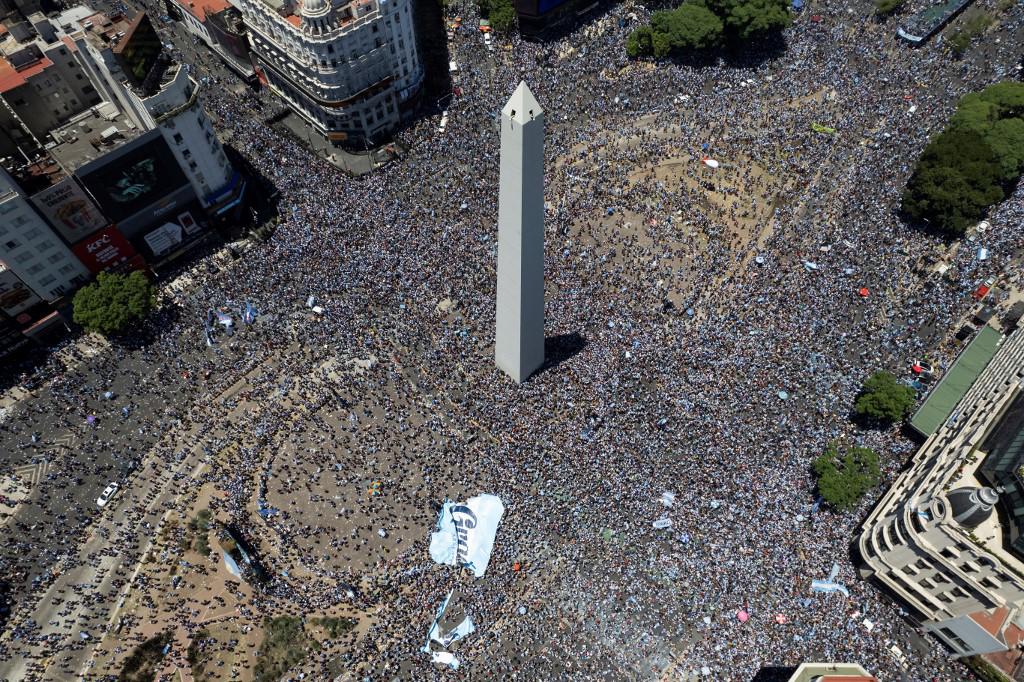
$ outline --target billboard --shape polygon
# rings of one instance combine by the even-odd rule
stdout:
[[[165,255],[183,243],[182,226],[169,222],[144,236],[144,240],[155,256],[159,257]]]
[[[73,179],[68,177],[49,188],[32,196],[31,200],[46,218],[69,243],[75,243],[90,234],[106,226],[107,222],[95,205]]]
[[[188,185],[188,181],[167,144],[158,131],[153,131],[80,168],[76,174],[98,203],[111,222],[119,223],[166,197],[180,188]]]
[[[137,86],[142,86],[157,60],[162,50],[162,45],[159,35],[145,12],[140,12],[130,26],[126,34],[115,46],[112,51],[126,76]]]
[[[26,285],[15,273],[8,269],[0,269],[0,310],[14,318],[20,313],[41,302],[40,298],[33,292]]]
[[[111,226],[92,235],[86,239],[73,246],[72,250],[82,263],[93,274],[113,269],[119,269],[129,266],[133,266],[136,259],[137,253],[115,226]]]

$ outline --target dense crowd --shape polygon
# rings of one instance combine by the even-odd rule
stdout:
[[[369,634],[344,660],[370,679],[445,677],[419,650],[437,605],[457,583],[479,631],[454,648],[469,676],[495,679],[655,679],[668,668],[721,680],[749,680],[762,667],[814,659],[858,662],[886,680],[902,672],[889,647],[909,653],[908,680],[964,680],[968,674],[941,650],[910,642],[897,609],[857,576],[847,550],[870,500],[849,516],[815,508],[809,462],[834,439],[870,446],[880,452],[889,478],[915,447],[895,432],[856,430],[847,416],[864,376],[881,367],[905,375],[914,357],[945,366],[956,352],[947,335],[973,304],[969,294],[982,280],[1018,269],[1024,226],[1024,189],[994,211],[982,241],[991,257],[980,261],[972,244],[953,250],[899,221],[897,197],[926,138],[946,120],[958,96],[1004,76],[1012,38],[972,61],[953,61],[935,44],[913,51],[896,42],[891,25],[869,22],[870,4],[828,1],[787,31],[785,52],[702,65],[626,63],[623,41],[643,8],[616,6],[600,21],[543,44],[519,41],[491,55],[472,31],[456,35],[460,88],[443,135],[429,117],[401,133],[408,155],[366,177],[348,178],[263,121],[276,102],[270,93],[233,93],[215,78],[202,97],[205,107],[234,146],[281,191],[281,222],[271,240],[215,275],[202,274],[177,301],[181,312],[142,350],[127,351],[146,369],[133,375],[116,356],[95,359],[101,378],[167,394],[167,411],[82,448],[120,448],[135,437],[180,432],[173,447],[158,444],[155,456],[171,471],[182,448],[201,442],[223,416],[224,406],[185,402],[170,386],[204,379],[202,396],[214,395],[272,356],[285,358],[245,400],[260,407],[243,420],[246,432],[266,438],[204,476],[228,494],[214,509],[231,515],[254,537],[277,546],[281,562],[302,567],[302,578],[280,574],[255,600],[257,612],[316,612],[342,601],[381,605]],[[521,387],[492,369],[498,144],[492,117],[522,78],[546,110],[547,329],[550,365]],[[425,549],[432,507],[452,485],[468,494],[497,493],[507,507],[487,577],[473,581],[431,564]],[[376,519],[349,537],[324,537],[303,501],[324,468],[339,460],[339,438],[350,448],[352,470],[331,475],[347,483],[361,479],[360,462],[391,461],[394,487],[414,489],[400,509],[373,509]],[[253,300],[261,315],[252,331],[207,350],[201,331],[205,310],[226,301]],[[377,365],[347,380],[344,402],[320,369],[333,356],[378,359]],[[75,408],[80,383],[63,376],[47,396],[88,439]],[[404,351],[417,362],[415,392],[459,399],[421,407],[393,361]],[[265,520],[248,513],[257,480],[266,482],[284,514]],[[412,545],[376,555],[375,527],[412,527]],[[809,581],[826,576],[835,562],[851,597],[812,594]],[[281,428],[295,433],[288,453],[267,445]],[[928,256],[952,266],[941,279],[920,269]],[[315,679],[324,679],[333,652],[306,664]],[[303,303],[312,294],[326,313],[312,321]],[[1005,22],[1019,37],[1023,16],[1017,7]],[[479,439],[458,438],[453,424],[480,432]],[[454,316],[437,312],[443,298],[457,302]],[[297,395],[280,382],[289,376],[303,386]],[[321,408],[341,413],[340,423],[320,417]],[[704,155],[722,162],[716,170],[699,162]],[[664,491],[675,493],[670,508],[658,501]],[[140,460],[152,442],[134,444]],[[671,528],[651,529],[664,516]]]

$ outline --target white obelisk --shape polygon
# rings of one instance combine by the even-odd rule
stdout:
[[[543,150],[544,134],[543,112],[525,82],[521,82],[501,112],[501,129],[496,322],[495,358],[497,366],[520,384],[542,365],[544,358],[544,170]]]

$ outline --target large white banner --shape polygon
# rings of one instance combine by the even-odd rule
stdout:
[[[463,505],[448,501],[443,504],[436,528],[431,536],[429,552],[432,559],[437,563],[470,568],[477,578],[485,574],[492,551],[498,525],[504,512],[504,506],[497,496],[485,494],[471,498]]]

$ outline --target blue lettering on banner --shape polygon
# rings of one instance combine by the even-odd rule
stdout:
[[[468,546],[467,542],[468,530],[476,527],[477,523],[477,518],[475,514],[468,506],[462,505],[454,505],[451,510],[454,525],[455,525],[457,537],[457,565],[462,565],[467,563]]]

